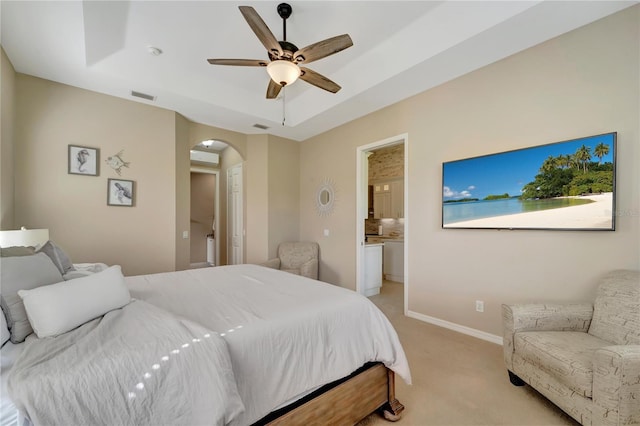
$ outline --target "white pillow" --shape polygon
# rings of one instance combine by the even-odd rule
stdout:
[[[115,265],[101,272],[85,277],[44,286],[29,290],[19,290],[18,295],[22,298],[30,324],[39,338],[54,336],[67,332],[93,319],[101,316],[110,311],[128,304],[131,298],[119,265]]]
[[[1,342],[0,346],[10,339],[10,334],[5,317],[4,313],[0,311],[0,320],[1,324],[0,327],[1,338]]]

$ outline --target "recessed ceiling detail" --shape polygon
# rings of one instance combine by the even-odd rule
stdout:
[[[268,27],[279,35],[282,21],[273,8],[278,2],[252,1],[0,1],[0,35],[5,52],[17,72],[97,92],[142,102],[150,100],[131,96],[131,87],[143,94],[153,94],[155,106],[175,111],[192,121],[246,134],[264,133],[266,129],[252,126],[256,123],[266,126],[270,134],[301,141],[375,111],[638,3],[634,1],[312,1],[295,2],[293,14],[287,19],[287,31],[298,46],[308,46],[339,34],[349,34],[354,43],[352,47],[313,63],[313,70],[340,83],[342,89],[335,95],[306,84],[292,84],[286,87],[286,126],[281,125],[283,110],[281,100],[266,100],[264,91],[270,79],[266,71],[258,75],[249,67],[209,66],[204,58],[235,58],[241,50],[242,57],[267,59],[264,48],[238,11],[239,5],[252,7]],[[148,46],[162,47],[162,56],[152,56],[142,49]]]

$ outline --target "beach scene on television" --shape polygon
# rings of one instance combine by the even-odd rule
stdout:
[[[615,230],[615,150],[617,133],[613,132],[507,152],[443,163],[442,228],[598,230]]]

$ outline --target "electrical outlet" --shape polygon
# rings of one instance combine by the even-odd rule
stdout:
[[[484,302],[479,300],[478,300],[474,303],[476,303],[476,311],[479,312],[484,312]]]

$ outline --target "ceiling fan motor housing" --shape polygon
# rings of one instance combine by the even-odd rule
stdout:
[[[300,50],[294,44],[286,41],[278,41],[282,49],[283,53],[281,56],[278,56],[277,53],[273,53],[269,52],[269,56],[271,60],[284,59],[288,60],[292,60],[294,53]],[[300,62],[300,60],[296,58],[297,61]],[[304,59],[302,56],[302,60]]]

